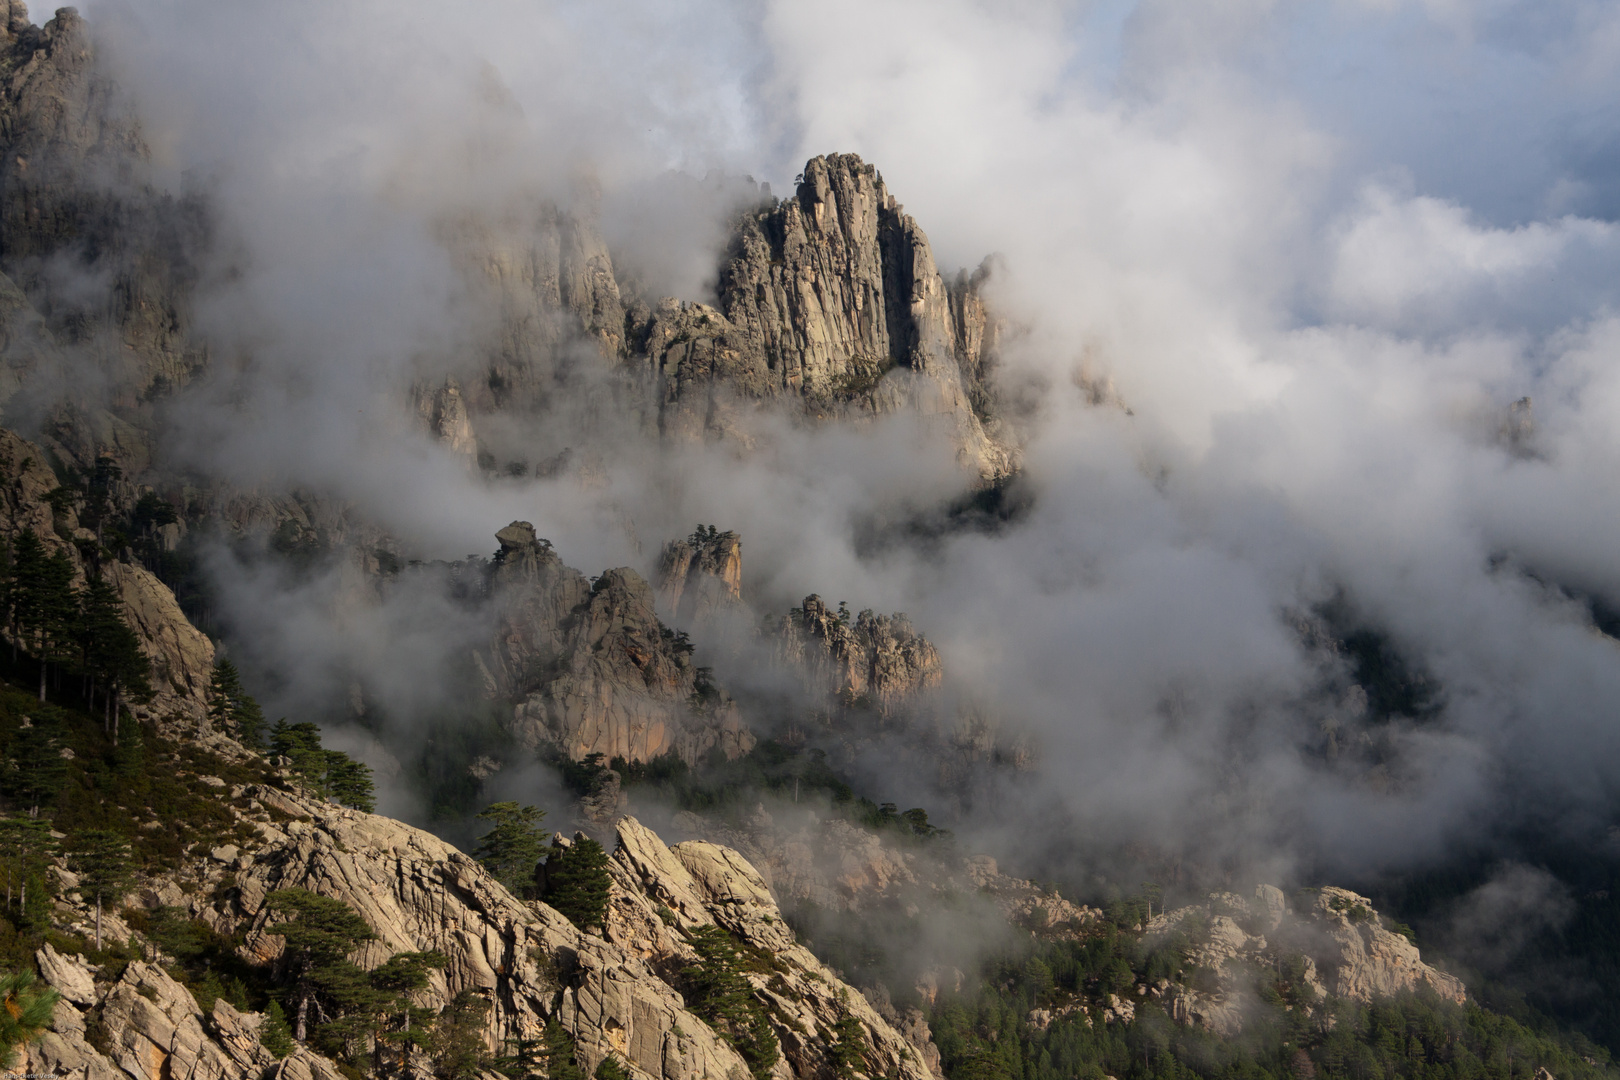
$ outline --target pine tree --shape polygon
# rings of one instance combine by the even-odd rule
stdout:
[[[548,1080],[545,1070],[547,1058],[544,1040],[521,1037],[510,1041],[511,1052],[490,1062],[490,1067],[509,1080]]]
[[[18,649],[25,633],[29,633],[37,617],[39,598],[37,583],[42,574],[46,554],[43,544],[33,532],[25,530],[19,533],[13,545],[8,590],[8,616],[12,639],[13,663],[17,658]]]
[[[684,989],[688,1007],[711,1024],[719,1035],[739,1052],[757,1080],[766,1080],[780,1057],[780,1045],[742,970],[742,954],[737,942],[721,926],[703,926],[687,937],[699,957],[698,962],[687,966],[683,973]]]
[[[547,1023],[543,1035],[547,1080],[585,1080],[585,1076],[575,1060],[576,1048],[574,1039],[554,1015]]]
[[[122,603],[114,587],[99,575],[89,579],[77,598],[76,636],[79,642],[80,658],[90,682],[92,700],[95,685],[99,682],[105,688],[104,728],[117,744],[119,711],[124,696],[139,700],[151,698],[150,664],[141,648],[140,639],[124,620]]]
[[[545,816],[544,812],[531,805],[520,807],[516,800],[491,804],[477,815],[477,820],[493,822],[493,828],[481,837],[473,852],[474,857],[513,894],[521,897],[533,892],[536,868],[545,854],[545,843],[549,834],[539,827]]]
[[[326,766],[324,777],[324,788],[329,797],[343,805],[369,813],[374,811],[374,785],[371,768],[342,752],[327,750],[325,754]]]
[[[57,848],[49,822],[31,818],[9,818],[0,820],[0,873],[4,874],[7,913],[20,910],[26,917],[31,907],[37,908],[39,900],[44,899],[43,882],[54,878],[47,878],[45,872]],[[31,905],[29,893],[31,889],[38,893]],[[13,922],[22,921],[13,915]]]
[[[436,1076],[442,1080],[474,1080],[485,1065],[488,1057],[484,1041],[485,1018],[491,1003],[475,990],[463,989],[446,1005],[436,1022],[431,1041]]]
[[[230,733],[245,746],[256,749],[261,746],[264,721],[263,712],[256,700],[247,694],[242,686],[237,668],[228,658],[221,657],[216,660],[211,676],[209,695],[208,719],[213,730]]]
[[[264,1022],[260,1030],[260,1043],[278,1059],[285,1058],[293,1049],[293,1036],[284,1011],[279,1001],[272,1000],[267,1010]]]
[[[854,1080],[863,1070],[867,1045],[864,1027],[850,1012],[847,991],[841,991],[838,1010],[838,1018],[833,1026],[831,1044],[827,1053],[833,1064],[835,1077],[839,1080]]]
[[[598,1065],[593,1074],[594,1080],[631,1080],[630,1073],[622,1063],[613,1055],[609,1053]]]
[[[356,978],[365,976],[347,957],[363,944],[376,939],[376,934],[359,914],[339,900],[323,897],[296,887],[273,892],[265,903],[271,911],[289,918],[274,925],[271,932],[283,937],[287,945],[283,957],[297,1002],[293,1035],[300,1043],[308,1040],[309,1007],[319,993],[341,997]]]
[[[15,1064],[18,1048],[39,1037],[50,1023],[59,995],[52,987],[39,985],[33,972],[25,970],[0,976],[0,1068],[9,1069]]]
[[[78,603],[72,584],[75,571],[71,560],[65,552],[57,551],[45,560],[39,580],[38,615],[35,630],[37,640],[36,655],[40,663],[39,702],[46,702],[47,671],[51,664],[57,665],[59,683],[61,665],[73,661],[75,652],[75,631],[78,618]]]
[[[607,857],[600,844],[589,838],[579,838],[566,848],[552,854],[546,863],[545,872],[547,887],[543,900],[582,930],[602,927],[608,899],[610,878],[607,869]]]
[[[41,806],[53,801],[64,784],[68,774],[68,763],[62,756],[59,721],[53,716],[40,716],[15,733],[8,751],[12,766],[0,774],[0,786],[22,806],[29,807],[30,817],[37,817]]]
[[[285,759],[292,771],[313,794],[323,798],[327,794],[325,780],[327,765],[326,751],[321,747],[321,734],[318,726],[310,722],[289,725],[283,717],[271,731],[270,754]]]
[[[379,993],[380,1012],[376,1019],[376,1034],[374,1043],[373,1070],[376,1075],[382,1075],[382,1048],[391,1043],[398,1047],[401,1055],[400,1074],[410,1076],[412,1051],[425,1047],[431,1029],[432,1013],[415,1005],[414,995],[428,986],[431,971],[444,968],[448,961],[442,952],[399,952],[369,974],[371,984]]]
[[[102,946],[102,913],[104,901],[120,899],[133,882],[131,845],[123,835],[107,830],[86,830],[70,837],[67,847],[69,868],[79,877],[79,892],[83,899],[94,897],[96,906],[95,927],[95,948],[99,951]]]
[[[233,662],[222,656],[217,658],[211,672],[208,700],[207,718],[213,731],[223,732],[229,730],[231,718],[234,714],[237,700],[244,695],[238,672]]]

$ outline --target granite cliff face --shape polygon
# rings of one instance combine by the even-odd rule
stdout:
[[[1181,907],[1154,918],[1147,928],[1147,940],[1161,942],[1180,932],[1193,941],[1188,962],[1211,971],[1214,983],[1195,988],[1182,985],[1148,988],[1149,996],[1163,999],[1167,1012],[1177,1021],[1197,1023],[1225,1036],[1238,1035],[1254,999],[1254,973],[1259,970],[1281,970],[1288,962],[1297,965],[1295,993],[1306,1011],[1321,1009],[1332,997],[1368,1004],[1423,987],[1451,1002],[1462,1003],[1468,996],[1461,981],[1424,963],[1415,944],[1391,930],[1367,898],[1335,886],[1300,894],[1309,901],[1302,909],[1290,905],[1279,888],[1262,884],[1250,900],[1230,893],[1213,894],[1206,904]]]
[[[72,350],[78,363],[108,382],[108,399],[80,403],[93,410],[105,404],[136,409],[139,395],[156,385],[183,385],[207,359],[204,350],[190,338],[190,292],[199,277],[192,259],[205,242],[209,224],[200,203],[156,190],[146,179],[148,151],[129,103],[98,67],[93,38],[75,8],[62,8],[41,28],[31,24],[24,3],[9,0],[0,65],[0,271],[28,297],[35,312],[24,313],[37,351]],[[62,390],[64,372],[28,361],[41,358],[18,354],[6,358],[47,383],[43,391]],[[79,284],[89,278],[106,279],[105,302]]]
[[[700,527],[690,537],[666,543],[661,553],[658,571],[657,598],[660,608],[675,624],[702,629],[711,626],[725,613],[738,611],[743,605],[741,539],[735,532]]]
[[[861,997],[795,942],[763,881],[736,852],[696,842],[669,848],[632,818],[621,822],[611,865],[611,910],[603,936],[583,933],[544,903],[517,900],[470,858],[434,837],[388,819],[338,808],[263,786],[236,791],[231,804],[259,830],[258,844],[216,850],[193,891],[183,892],[172,882],[152,882],[144,902],[176,905],[228,933],[244,933],[243,955],[271,963],[284,947],[264,902],[275,890],[296,887],[341,900],[363,916],[379,938],[352,957],[366,968],[396,952],[438,950],[448,961],[418,1000],[434,1009],[469,988],[490,1002],[485,1036],[491,1050],[537,1035],[555,1017],[573,1035],[586,1073],[612,1053],[638,1078],[747,1080],[750,1071],[737,1052],[685,1006],[671,979],[696,956],[682,932],[718,923],[748,947],[769,951],[773,972],[748,977],[784,1049],[774,1075],[781,1080],[830,1078],[832,1026],[848,1014],[859,1023],[863,1073],[909,1080],[928,1080],[921,1053]],[[104,978],[81,958],[45,946],[38,959],[44,977],[64,995],[48,1035],[28,1051],[23,1070],[99,1078],[224,1077],[336,1078],[333,1063],[300,1047],[280,1064],[257,1041],[263,1017],[239,1012],[221,1000],[205,1015],[189,992],[154,963],[133,962],[115,979]],[[86,919],[83,908],[64,917]]]
[[[787,408],[792,415],[821,420],[910,411],[949,436],[962,466],[985,478],[1007,475],[1014,463],[1012,449],[999,440],[992,376],[999,327],[981,298],[989,267],[945,283],[923,232],[888,192],[876,169],[853,155],[830,155],[809,160],[793,197],[780,202],[767,196],[738,215],[719,274],[717,306],[673,298],[637,300],[620,285],[588,191],[565,212],[549,202],[527,205],[492,220],[466,218],[446,225],[443,234],[494,331],[484,345],[484,365],[415,389],[419,410],[438,437],[456,444],[460,424],[443,399],[452,392],[461,400],[487,466],[527,468],[532,464],[501,432],[502,413],[544,413],[564,392],[589,414],[615,413],[634,430],[674,440],[726,438],[748,446],[755,437],[752,413],[759,408]]]

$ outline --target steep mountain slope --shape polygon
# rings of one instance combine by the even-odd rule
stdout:
[[[340,900],[362,916],[378,937],[354,958],[369,968],[396,952],[438,950],[448,961],[417,1000],[434,1013],[469,988],[490,1003],[484,1037],[492,1051],[538,1035],[553,1017],[573,1035],[581,1065],[590,1070],[611,1053],[637,1077],[747,1079],[749,1067],[705,1021],[687,1010],[673,981],[697,957],[682,932],[717,924],[770,959],[768,971],[751,975],[786,1055],[773,1074],[783,1079],[826,1075],[833,1026],[852,1015],[863,1033],[863,1072],[912,1080],[928,1080],[917,1049],[807,951],[797,945],[758,875],[736,853],[701,843],[669,848],[630,818],[622,822],[611,866],[613,907],[604,938],[582,932],[544,903],[519,901],[477,863],[435,837],[392,820],[336,807],[271,787],[249,786],[233,792],[229,802],[259,832],[259,842],[216,849],[189,891],[162,879],[147,884],[146,904],[175,906],[242,942],[242,954],[255,964],[272,966],[284,946],[264,901],[277,890],[299,888]],[[331,1061],[300,1049],[280,1064],[258,1043],[262,1016],[242,1013],[221,998],[208,1012],[157,963],[134,961],[114,978],[48,944],[39,953],[40,971],[64,995],[48,1037],[30,1049],[23,1068],[38,1072],[82,1070],[82,1076],[247,1076],[273,1066],[275,1077],[337,1076]],[[110,932],[129,936],[154,956],[154,944],[120,924]],[[84,909],[65,908],[68,923],[89,918]]]

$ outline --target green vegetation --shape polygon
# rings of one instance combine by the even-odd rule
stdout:
[[[263,749],[264,715],[256,700],[244,691],[236,666],[227,658],[221,657],[216,660],[210,679],[208,716],[214,730],[229,734],[244,746],[253,749]]]
[[[115,735],[122,699],[146,700],[150,697],[149,668],[138,638],[123,620],[118,595],[93,562],[84,587],[73,588],[74,564],[65,550],[47,553],[44,543],[32,532],[22,531],[0,561],[0,606],[12,636],[12,666],[17,664],[19,645],[27,651],[37,670],[38,701],[45,702],[54,672],[56,690],[61,691],[63,674],[81,677],[87,709],[93,713],[98,692],[103,699],[104,725]]]
[[[579,837],[566,847],[554,852],[545,863],[546,889],[543,900],[582,930],[600,929],[604,921],[609,891],[609,878],[606,853],[598,842],[587,837]]]
[[[106,900],[120,898],[133,885],[132,849],[129,841],[117,831],[102,829],[87,829],[70,838],[67,853],[68,866],[79,878],[78,891],[83,899],[95,898],[95,949],[102,949],[102,919],[103,905]]]
[[[367,812],[374,811],[374,785],[369,768],[342,752],[323,748],[319,726],[309,722],[289,725],[283,718],[271,729],[270,754],[285,761],[302,788],[310,794]]]
[[[646,762],[629,762],[617,756],[610,763],[626,788],[640,787],[658,800],[691,812],[723,814],[751,810],[763,794],[794,801],[819,797],[830,801],[833,811],[855,824],[874,829],[891,831],[907,838],[948,839],[949,833],[929,824],[926,810],[917,807],[902,812],[895,803],[877,803],[857,795],[829,764],[825,750],[791,745],[773,738],[760,742],[752,751],[729,760],[718,752],[695,769],[672,752]],[[596,754],[582,762],[557,764],[569,788],[579,794],[590,794],[606,771]]]
[[[492,822],[493,828],[481,837],[471,854],[513,894],[520,897],[530,897],[535,889],[536,871],[546,852],[546,843],[549,833],[538,826],[546,815],[534,806],[520,806],[515,800],[492,804],[476,816],[478,820]]]
[[[712,925],[699,928],[686,936],[700,959],[684,968],[681,978],[681,988],[688,1008],[708,1022],[722,1039],[738,1051],[757,1080],[765,1080],[780,1057],[780,1047],[765,1011],[744,974],[749,960],[740,944],[724,929]]]
[[[1614,1080],[1607,1053],[1577,1036],[1572,1039],[1538,1031],[1472,1003],[1460,1006],[1443,1001],[1426,988],[1370,1007],[1332,999],[1318,1003],[1303,986],[1304,962],[1286,960],[1274,969],[1253,969],[1243,1036],[1229,1039],[1171,1021],[1164,1004],[1172,993],[1216,989],[1213,973],[1191,963],[1202,927],[1195,924],[1151,947],[1128,928],[1136,913],[1123,903],[1100,931],[1082,940],[1032,943],[1022,952],[986,963],[977,986],[939,996],[929,1019],[948,1080],[1067,1080],[1110,1076],[1135,1080],[1527,1080],[1542,1066],[1562,1080]],[[1134,1005],[1133,1021],[1104,1022],[1103,1005],[1114,994]],[[1036,1008],[1050,1009],[1053,1018],[1045,1028],[1028,1022]],[[1163,986],[1164,996],[1137,990]]]
[[[16,1061],[18,1049],[41,1035],[49,1023],[59,995],[54,989],[37,985],[33,971],[19,971],[0,976],[0,1068],[10,1069]]]

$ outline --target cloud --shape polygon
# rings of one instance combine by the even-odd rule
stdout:
[[[1610,179],[1600,153],[1578,169],[1544,135],[1613,101],[1600,8],[1563,4],[1527,48],[1508,47],[1526,5],[926,3],[699,5],[677,19],[654,7],[486,3],[452,19],[441,6],[356,3],[249,8],[177,1],[93,9],[120,77],[140,103],[161,177],[208,192],[220,236],[199,318],[221,361],[174,412],[173,461],[264,492],[298,488],[340,502],[414,558],[462,558],[509,520],[530,519],[581,570],[653,562],[659,543],[703,520],[743,533],[747,582],[761,609],[780,610],[810,592],[910,615],[942,649],[959,691],[1035,747],[1036,771],[978,800],[969,828],[1041,848],[1067,829],[1281,874],[1297,864],[1354,873],[1441,859],[1456,838],[1489,835],[1520,809],[1495,797],[1505,783],[1549,785],[1548,811],[1575,832],[1607,823],[1619,750],[1608,717],[1620,685],[1616,643],[1592,629],[1577,592],[1620,600],[1617,521],[1616,234],[1595,193]],[[844,425],[763,424],[753,446],[660,444],[609,408],[591,350],[561,348],[562,379],[542,409],[508,416],[504,440],[538,460],[569,446],[593,462],[589,477],[481,479],[410,416],[410,387],[428,374],[475,372],[491,327],[446,226],[475,219],[489,229],[599,200],[616,261],[648,291],[705,295],[743,174],[784,189],[807,155],[836,150],[861,152],[929,233],[946,271],[1000,253],[991,299],[1012,324],[1002,377],[1027,393],[1025,476],[1035,508],[1013,528],[915,549],[862,550],[861,530],[947,501],[963,484],[938,438],[904,418]],[[224,599],[235,631],[278,672],[367,670],[406,710],[476,627],[423,592],[359,598],[339,613],[331,583],[290,584],[221,562]],[[1362,630],[1442,688],[1437,714],[1366,717],[1349,708],[1356,658],[1311,644],[1299,628],[1341,596]],[[1502,113],[1468,96],[1495,76],[1537,91]],[[1109,381],[1129,411],[1087,396],[1079,375]],[[1509,405],[1528,396],[1534,423],[1508,438]],[[343,695],[335,673],[288,701]]]

